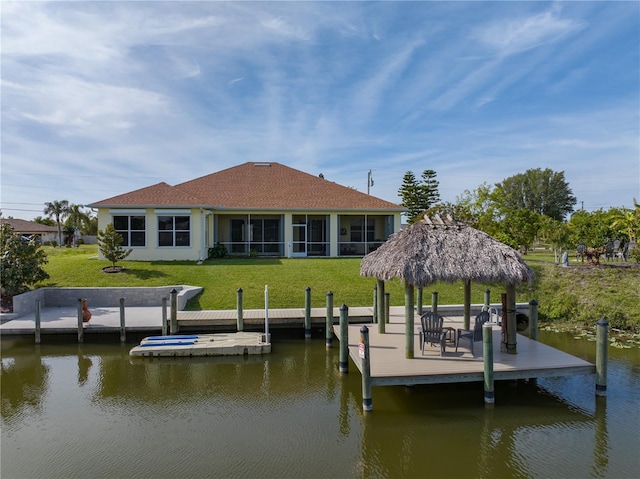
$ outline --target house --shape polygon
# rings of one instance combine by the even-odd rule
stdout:
[[[320,257],[361,256],[375,249],[394,232],[400,230],[402,206],[357,191],[278,163],[249,162],[173,186],[164,182],[87,205],[98,210],[98,225],[102,231],[110,222],[123,237],[123,246],[133,250],[127,260],[205,260],[210,249],[220,243],[229,254],[285,257]]]
[[[21,219],[7,218],[0,218],[0,225],[9,224],[15,233],[27,238],[36,237],[40,242],[42,244],[49,241],[58,241],[58,230],[56,226],[49,226],[34,222]]]

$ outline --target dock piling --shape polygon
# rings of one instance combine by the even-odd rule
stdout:
[[[383,280],[377,279],[377,304],[376,302],[377,309],[377,314],[378,330],[379,334],[384,334],[386,321],[385,320],[385,306],[384,308],[385,300],[385,294],[384,290],[385,288]]]
[[[483,353],[484,375],[484,400],[485,404],[493,404],[495,401],[494,386],[494,369],[493,346],[493,334],[492,325],[486,322],[483,326]]]
[[[35,344],[40,344],[41,340],[41,317],[40,300],[36,298],[35,303]]]
[[[237,293],[237,331],[242,333],[243,329],[243,292],[242,288],[238,288]]]
[[[178,332],[177,313],[177,291],[175,288],[170,291],[170,335],[174,335]]]
[[[348,308],[346,304],[343,304],[340,308],[340,321],[339,325],[340,331],[340,354],[339,371],[342,373],[348,373],[348,363],[349,359],[348,346]]]
[[[490,290],[488,287],[484,292],[484,306],[483,311],[489,311],[490,307]]]
[[[363,325],[360,330],[361,334],[359,346],[359,354],[362,361],[362,384],[363,406],[363,411],[368,412],[372,411],[372,396],[371,385],[370,362],[369,331],[367,326]]]
[[[533,298],[529,303],[529,338],[533,340],[538,340],[538,302]]]
[[[435,313],[436,315],[438,312],[438,292],[434,291],[433,293],[432,291],[432,297],[431,312]]]
[[[305,290],[305,316],[304,327],[305,331],[304,333],[305,339],[311,339],[311,288],[308,286]]]
[[[330,290],[326,295],[326,335],[325,333],[326,341],[326,349],[332,348],[333,338],[333,294]]]
[[[606,318],[602,318],[596,322],[597,328],[596,342],[597,346],[596,353],[596,387],[595,391],[597,396],[606,396],[606,392],[608,352],[608,326],[609,324]]]
[[[121,343],[127,342],[126,341],[126,337],[125,314],[125,302],[124,298],[120,298],[120,339]]]
[[[77,333],[78,337],[78,343],[82,343],[84,339],[83,326],[83,313],[82,300],[80,297],[77,301],[77,313],[78,329]]]
[[[165,336],[167,335],[168,329],[167,306],[167,298],[163,296],[162,301],[162,335]]]

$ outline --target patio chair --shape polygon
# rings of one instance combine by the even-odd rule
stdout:
[[[424,356],[424,347],[428,342],[432,345],[438,344],[440,347],[440,355],[443,356],[445,352],[446,342],[446,337],[448,330],[443,327],[443,322],[444,318],[439,314],[431,312],[426,312],[421,317],[421,328],[419,328],[420,342],[421,351]]]
[[[470,344],[470,349],[473,356],[475,356],[474,349],[474,342],[482,340],[483,335],[482,328],[484,324],[490,320],[490,315],[488,311],[484,311],[476,316],[475,321],[474,327],[472,330],[458,329],[457,331],[456,344],[456,353],[461,339],[468,340]]]

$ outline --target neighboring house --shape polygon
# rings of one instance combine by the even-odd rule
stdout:
[[[0,218],[0,225],[7,223],[10,225],[15,233],[28,238],[34,237],[38,237],[42,244],[48,241],[58,241],[58,233],[57,226],[50,226],[37,223],[30,221],[20,219],[8,218]]]
[[[402,207],[398,205],[280,164],[250,162],[173,186],[164,182],[87,205],[98,210],[99,229],[104,230],[109,222],[124,236],[123,247],[134,249],[127,259],[134,260],[202,260],[208,258],[208,249],[220,243],[232,255],[248,255],[290,257],[318,257],[361,256],[375,249],[394,232],[400,230]]]

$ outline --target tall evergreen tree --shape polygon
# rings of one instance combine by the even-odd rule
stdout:
[[[406,172],[403,178],[403,183],[398,193],[402,200],[401,205],[407,208],[407,222],[410,224],[416,221],[424,211],[435,205],[440,199],[438,188],[439,183],[435,178],[437,173],[433,170],[425,170],[422,174],[422,181],[418,181],[414,173],[410,171]]]
[[[398,193],[402,200],[401,205],[407,208],[407,219],[408,223],[413,223],[414,220],[420,212],[420,208],[418,203],[419,191],[420,188],[416,178],[413,172],[407,171],[404,176],[402,185],[400,188]]]

